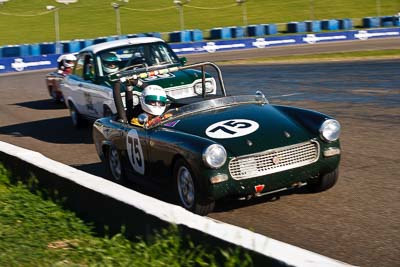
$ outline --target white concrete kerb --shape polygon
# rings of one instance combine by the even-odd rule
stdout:
[[[199,216],[179,207],[142,194],[97,176],[92,175],[56,161],[50,159],[37,152],[32,151],[0,141],[0,151],[32,164],[47,171],[74,182],[75,183],[125,203],[172,224],[183,225],[245,248],[273,258],[293,266],[316,267],[324,266],[327,267],[341,267],[350,265],[318,254],[289,244],[284,243],[239,227],[225,223],[206,217]]]

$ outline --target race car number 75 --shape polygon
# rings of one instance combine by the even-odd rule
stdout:
[[[242,136],[247,135],[255,131],[259,128],[259,124],[254,121],[243,119],[232,119],[218,122],[211,125],[206,129],[206,133],[209,137],[218,139],[222,139],[233,138]]]
[[[131,129],[128,133],[127,135],[126,144],[128,154],[130,162],[134,170],[139,173],[143,175],[144,173],[145,168],[144,164],[143,151],[141,146],[139,137],[137,132],[135,129]]]

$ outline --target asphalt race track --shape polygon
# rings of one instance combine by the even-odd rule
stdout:
[[[247,201],[232,200],[217,202],[216,211],[208,216],[219,220],[253,230],[259,233],[354,265],[365,266],[399,266],[400,236],[400,157],[398,153],[400,149],[400,59],[389,60],[286,64],[221,66],[228,93],[233,94],[262,90],[272,104],[282,104],[314,109],[336,117],[342,123],[342,160],[340,170],[340,179],[335,187],[324,193],[310,194],[300,190],[281,195],[279,199],[260,198]],[[39,152],[50,158],[100,176],[104,175],[104,170],[98,158],[92,141],[90,128],[77,130],[72,127],[68,110],[50,100],[45,87],[44,75],[49,71],[41,71],[0,76],[0,140]],[[166,200],[168,193],[132,185],[132,188]],[[188,58],[193,61],[208,60],[209,55]],[[397,38],[397,49],[400,43]]]

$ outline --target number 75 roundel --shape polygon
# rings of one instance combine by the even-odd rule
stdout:
[[[127,150],[130,162],[134,170],[138,173],[144,175],[145,167],[144,163],[143,150],[141,146],[139,137],[137,132],[135,129],[131,129],[127,134],[126,143]]]
[[[232,119],[218,122],[211,125],[206,129],[206,135],[212,138],[217,139],[221,139],[234,138],[247,135],[254,132],[259,128],[259,124],[255,121],[243,119]]]

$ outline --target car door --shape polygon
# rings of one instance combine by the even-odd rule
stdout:
[[[88,53],[83,53],[78,56],[77,65],[73,75],[71,76],[69,84],[71,92],[71,96],[76,107],[80,113],[88,117],[99,118],[103,116],[104,112],[104,103],[108,103],[112,102],[112,89],[103,85],[99,85],[95,83],[96,75],[93,56]]]
[[[149,151],[149,147],[148,136],[146,131],[143,127],[126,124],[124,124],[121,130],[123,131],[122,136],[123,136],[121,145],[124,147],[123,160],[127,171],[136,178],[142,178],[149,175],[149,171],[151,167],[148,159]]]

